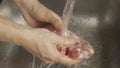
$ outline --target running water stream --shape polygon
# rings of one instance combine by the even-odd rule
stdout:
[[[73,9],[74,9],[75,0],[67,0],[63,13],[63,23],[62,32],[62,36],[67,36],[67,33],[66,33],[68,30],[68,28],[71,16],[72,16]]]

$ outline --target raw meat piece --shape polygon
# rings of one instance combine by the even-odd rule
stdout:
[[[93,55],[94,51],[90,44],[83,38],[82,37],[78,37],[74,34],[72,32],[68,32],[67,35],[67,36],[69,39],[73,39],[74,41],[72,42],[75,42],[70,44],[63,46],[65,47],[59,47],[58,45],[58,50],[63,54],[68,56],[69,57],[73,59],[77,59],[81,60],[89,58]]]

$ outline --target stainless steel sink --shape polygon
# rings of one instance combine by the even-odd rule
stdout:
[[[90,42],[93,47],[95,51],[95,53],[92,58],[89,59],[79,64],[71,66],[70,68],[120,68],[120,35],[120,13],[119,15],[120,9],[120,0],[76,0],[76,2],[73,15],[71,19],[71,22],[69,26],[69,29],[74,32],[78,35],[82,36]],[[59,64],[45,65],[38,59],[36,57],[34,60],[33,56],[21,47],[17,46],[15,46],[15,44],[3,42],[0,42],[0,68],[48,68],[68,68],[64,66]],[[22,16],[19,11],[12,2],[12,0],[2,0],[5,1],[1,3],[0,10],[0,15],[10,19],[17,22],[17,23],[25,25],[25,22]],[[65,5],[66,0],[40,0],[43,4],[57,13],[61,16],[62,14],[63,9]]]

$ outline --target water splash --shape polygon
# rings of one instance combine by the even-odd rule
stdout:
[[[36,63],[36,59],[34,54],[33,57],[33,59],[31,68],[35,68]]]
[[[53,63],[50,64],[46,67],[49,68],[53,65],[55,64]]]
[[[6,47],[6,54],[4,58],[4,60],[8,60],[9,59],[15,54],[16,50],[17,47],[13,44],[8,44],[10,45]]]

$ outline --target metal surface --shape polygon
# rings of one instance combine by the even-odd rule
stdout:
[[[120,68],[120,46],[120,22],[120,13],[119,15],[120,9],[120,1],[118,0],[76,0],[76,2],[73,15],[71,21],[70,26],[69,24],[69,29],[76,33],[78,35],[85,37],[91,44],[95,50],[95,53],[93,57],[80,64],[70,67],[73,68]],[[40,68],[41,63],[39,59],[34,60],[35,62],[34,64],[33,60],[33,56],[25,50],[23,48],[16,46],[13,44],[6,43],[4,42],[0,42],[0,68]],[[12,0],[4,0],[4,3],[1,4],[0,11],[0,15],[1,15],[12,20],[18,22],[16,23],[24,24],[25,22],[21,15],[18,11],[14,4],[10,1]],[[62,12],[65,4],[65,0],[41,0],[41,4],[42,3],[60,15],[62,15]],[[55,65],[51,65],[50,68],[66,68],[62,65],[58,64],[53,64]],[[41,67],[41,68],[45,68],[48,66],[46,65]]]

